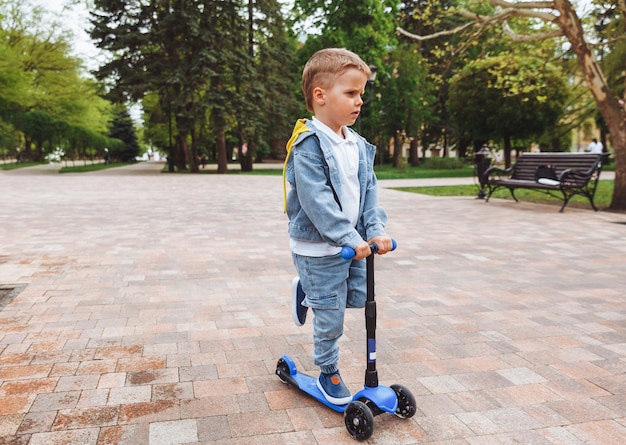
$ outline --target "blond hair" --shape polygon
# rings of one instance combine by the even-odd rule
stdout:
[[[310,58],[303,69],[302,78],[302,90],[305,98],[307,109],[313,113],[313,90],[318,87],[328,88],[335,80],[339,76],[349,69],[356,69],[362,72],[368,77],[372,74],[368,65],[356,54],[344,48],[327,48],[318,51]]]

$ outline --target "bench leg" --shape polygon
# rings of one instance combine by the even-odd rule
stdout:
[[[575,194],[566,195],[564,192],[564,196],[563,203],[559,211],[561,214],[564,210],[569,201]],[[590,204],[593,209],[593,210],[597,212],[598,210],[593,201],[593,197],[588,195],[584,195],[589,199]]]
[[[487,195],[485,199],[485,202],[489,202],[489,200],[491,196],[496,189],[497,188],[493,188],[488,185],[487,188]]]
[[[519,202],[518,198],[515,195],[514,190],[513,188],[509,188],[509,190],[513,198],[516,202]]]

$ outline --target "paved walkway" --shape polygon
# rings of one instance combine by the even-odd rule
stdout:
[[[0,173],[0,286],[25,285],[12,302],[0,310],[0,444],[57,445],[164,444],[353,444],[339,415],[281,383],[274,374],[277,358],[289,352],[301,371],[315,372],[310,359],[311,325],[298,328],[291,322],[289,288],[294,271],[289,254],[280,177],[267,176],[158,174],[160,163],[146,163],[89,174],[57,174],[44,167]],[[378,359],[381,384],[401,383],[411,389],[417,400],[418,412],[410,421],[383,414],[377,418],[370,444],[489,445],[495,444],[618,445],[626,442],[626,215],[569,208],[561,215],[554,206],[497,200],[487,203],[471,198],[438,198],[389,190],[383,183],[379,197],[390,215],[389,232],[400,242],[398,251],[377,259],[378,321]],[[361,388],[365,366],[363,312],[349,310],[342,345],[341,371],[353,391]]]

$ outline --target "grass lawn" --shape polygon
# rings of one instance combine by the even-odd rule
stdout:
[[[415,167],[407,166],[403,168],[394,168],[390,165],[386,164],[385,165],[375,166],[376,175],[378,180],[397,179],[410,179],[417,178],[421,179],[428,178],[465,177],[472,177],[474,174],[474,170],[473,166],[468,166],[456,169],[435,169],[420,167]]]
[[[474,173],[474,169],[470,166],[459,169],[432,169],[421,167],[412,167],[408,166],[402,169],[394,168],[390,165],[383,165],[381,166],[375,166],[376,175],[378,180],[395,179],[430,178],[461,177],[472,177]],[[258,168],[250,172],[243,172],[233,169],[228,171],[228,174],[265,175],[282,175],[282,169],[262,169]],[[200,173],[215,173],[214,169],[206,170],[200,169]]]
[[[42,164],[41,163],[35,162],[26,162],[20,163],[12,162],[10,163],[6,163],[0,164],[0,170],[13,170],[26,167],[30,167],[38,165]]]
[[[457,186],[439,186],[417,187],[408,187],[394,188],[398,190],[435,196],[477,196],[478,188],[473,185],[459,185]],[[560,205],[562,205],[562,200],[558,198],[559,193],[553,196],[547,194],[541,191],[519,189],[515,191],[517,198],[521,201]],[[613,192],[614,180],[600,180],[595,194],[594,201],[595,205],[600,209],[607,208],[610,204]],[[568,204],[568,207],[591,208],[588,199],[582,196],[574,196]],[[506,189],[500,189],[493,194],[491,198],[512,199],[510,192]]]

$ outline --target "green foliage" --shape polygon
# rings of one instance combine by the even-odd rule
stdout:
[[[611,87],[612,92],[618,97],[624,97],[624,75],[626,55],[626,41],[624,37],[626,29],[626,11],[619,11],[618,6],[618,2],[612,1],[609,2],[600,0],[593,1],[595,6],[592,15],[594,30],[598,39],[602,44],[597,46],[597,57],[601,62],[603,70]],[[611,42],[610,46],[607,42]]]
[[[451,79],[450,94],[447,105],[462,134],[473,140],[482,140],[511,138],[526,139],[535,136],[539,136],[548,128],[555,125],[562,114],[563,107],[568,93],[567,85],[559,71],[537,58],[503,55],[469,63]]]
[[[425,159],[422,165],[424,169],[434,169],[447,170],[462,169],[468,166],[468,161],[464,159],[457,158],[441,157],[431,157]]]
[[[356,53],[367,63],[377,66],[381,75],[387,72],[385,61],[389,48],[395,47],[396,43],[394,32],[395,25],[393,21],[399,2],[394,0],[296,0],[294,4],[299,23],[319,29],[319,34],[309,34],[303,46],[298,53],[298,60],[302,66],[314,52],[323,48],[332,47],[341,47],[346,48]]]
[[[344,47],[358,54],[368,63],[382,67],[382,62],[389,44],[394,42],[394,25],[393,20],[399,1],[390,0],[295,0],[294,5],[298,21],[303,25],[319,30],[319,34],[309,34],[301,53],[300,61],[303,63],[317,50],[328,47]]]
[[[386,62],[389,75],[382,77],[380,83],[380,113],[387,136],[402,132],[410,136],[417,136],[419,130],[433,115],[435,98],[432,84],[428,79],[427,67],[417,48],[405,45],[401,45],[391,52]]]
[[[70,55],[70,34],[62,28],[62,22],[40,8],[32,5],[27,1],[7,0],[0,3],[0,145],[12,155],[16,155],[16,147],[22,146],[24,157],[39,160],[60,146],[67,148],[72,131],[79,127],[92,135],[106,131],[109,114],[109,104],[99,96],[99,87],[93,80],[85,78],[78,59]]]
[[[137,137],[135,131],[133,122],[128,112],[125,108],[121,108],[116,114],[112,120],[110,129],[109,136],[122,142],[122,144],[116,144],[110,148],[111,158],[120,160],[123,162],[133,162],[139,154],[139,147]]]
[[[169,151],[170,169],[198,171],[197,158],[200,151],[207,151],[217,159],[221,170],[226,170],[227,160],[226,139],[234,135],[238,146],[248,145],[248,160],[254,156],[255,147],[271,143],[276,131],[289,131],[293,121],[294,99],[292,93],[295,68],[292,57],[296,41],[289,32],[290,24],[283,15],[280,4],[273,0],[215,2],[210,0],[163,2],[140,2],[130,9],[126,3],[113,0],[96,0],[92,33],[97,46],[113,55],[112,60],[98,70],[97,76],[110,86],[109,97],[118,102],[145,100],[144,109],[147,129],[146,135],[153,144]]]

